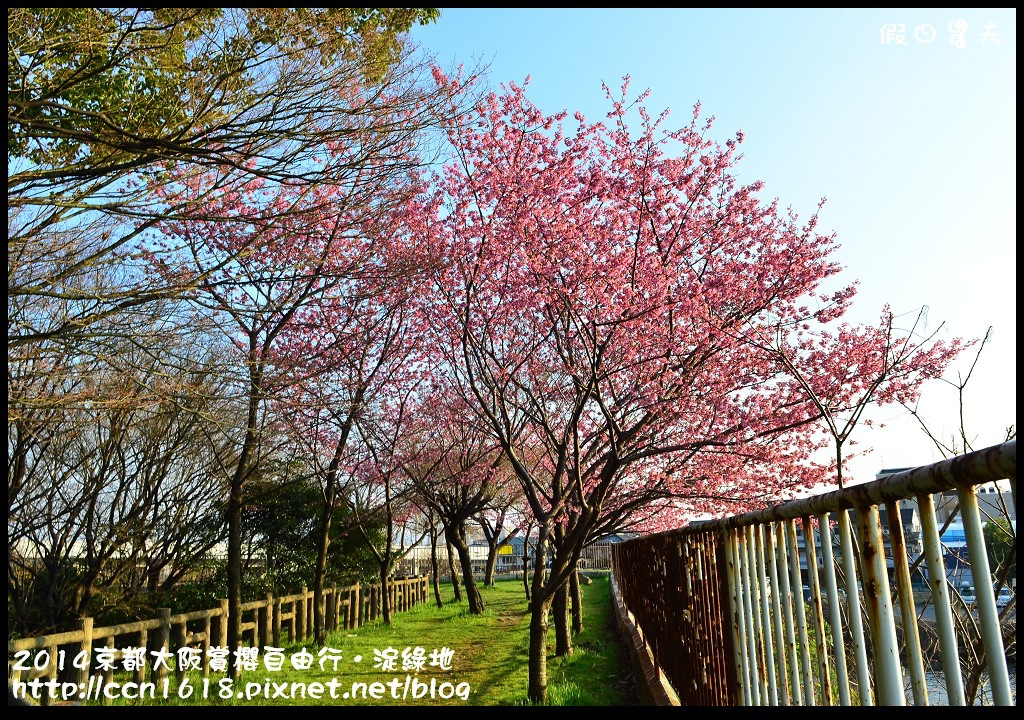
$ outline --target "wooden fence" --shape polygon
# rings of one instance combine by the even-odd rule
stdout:
[[[126,648],[145,648],[145,662],[135,664],[133,682],[163,682],[171,671],[179,682],[187,671],[180,663],[170,664],[179,649],[187,646],[200,649],[201,669],[204,678],[210,674],[210,646],[227,647],[228,601],[224,598],[216,608],[172,615],[170,608],[159,608],[159,618],[110,626],[94,627],[94,618],[82,618],[78,630],[8,641],[8,688],[19,682],[54,679],[92,689],[90,678],[99,673],[104,683],[112,682],[113,666],[98,672],[97,653],[104,650],[109,660],[122,659]],[[299,593],[277,597],[268,592],[265,598],[241,604],[241,639],[254,647],[280,646],[285,636],[289,645],[313,638],[313,592],[304,587]],[[354,629],[382,615],[381,584],[356,584],[345,587],[332,586],[324,590],[324,614],[326,631]],[[428,599],[428,577],[421,575],[391,580],[388,585],[392,612],[402,612]],[[150,662],[161,655],[166,662]],[[42,693],[43,704],[47,704],[48,693]]]

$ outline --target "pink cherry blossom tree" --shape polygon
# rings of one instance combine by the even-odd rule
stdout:
[[[910,404],[917,401],[927,380],[940,378],[952,361],[974,343],[957,338],[944,342],[936,339],[941,327],[925,335],[926,310],[918,310],[908,328],[902,330],[889,306],[882,309],[878,326],[852,326],[845,322],[834,331],[820,328],[813,332],[808,324],[798,320],[790,333],[778,327],[773,337],[765,339],[766,347],[775,352],[783,369],[817,409],[834,451],[834,478],[839,488],[843,489],[845,465],[852,455],[844,452],[857,424],[874,425],[872,420],[863,417],[872,405]]]
[[[610,109],[604,122],[590,123],[578,112],[571,130],[565,112],[547,117],[527,100],[525,86],[509,85],[480,104],[468,120],[448,130],[457,160],[446,167],[437,192],[443,208],[421,232],[444,241],[447,264],[436,280],[440,298],[433,323],[453,377],[494,435],[523,490],[538,529],[531,595],[529,698],[545,701],[548,614],[556,594],[575,570],[582,548],[608,525],[609,515],[659,501],[661,527],[679,526],[696,512],[733,512],[822,480],[824,469],[807,460],[824,442],[815,424],[823,414],[761,340],[770,331],[829,322],[842,313],[854,287],[826,294],[821,283],[841,271],[831,258],[836,238],[816,232],[817,213],[802,223],[794,213],[757,197],[762,183],[740,184],[733,174],[741,132],[721,145],[709,139],[711,121],[701,121],[699,105],[682,129],[668,129],[666,113],[653,118],[644,107],[645,94],[630,102],[627,81],[618,94],[608,91]],[[545,545],[551,540],[554,551],[549,573],[545,573]],[[810,315],[802,308],[812,304],[834,310]]]
[[[399,443],[400,424],[389,422],[378,416],[379,423],[368,419],[365,414],[360,421],[360,432],[365,441],[357,456],[361,461],[352,469],[356,481],[343,497],[355,517],[355,529],[362,537],[377,563],[381,592],[379,601],[382,620],[386,625],[392,622],[392,613],[390,588],[395,566],[427,533],[415,522],[418,510],[415,504],[413,488],[403,473],[395,457],[395,452]],[[371,527],[378,524],[383,528],[383,534],[379,536],[371,531]]]
[[[474,518],[481,528],[488,546],[488,552],[485,565],[484,582],[485,586],[494,586],[497,561],[498,555],[502,548],[509,547],[512,539],[525,528],[525,518],[516,511],[522,499],[521,488],[509,468],[505,466],[487,508],[476,514]]]
[[[361,415],[390,388],[420,376],[415,355],[421,331],[417,328],[416,261],[404,256],[393,266],[408,268],[404,273],[365,274],[348,282],[345,294],[333,294],[303,310],[282,334],[279,351],[283,356],[306,357],[307,372],[276,401],[281,415],[288,418],[289,436],[312,458],[314,475],[319,478],[322,493],[313,584],[315,638],[322,645],[326,634],[323,603],[332,521],[347,484],[356,478],[344,469],[353,467],[352,454],[365,449],[354,431]],[[398,255],[398,249],[390,248],[392,255]]]
[[[402,466],[414,486],[421,503],[442,525],[445,540],[458,556],[463,585],[471,614],[483,613],[484,603],[474,576],[466,525],[473,517],[488,509],[509,479],[508,469],[502,458],[501,449],[494,437],[478,420],[464,399],[445,385],[436,383],[440,378],[435,376],[435,384],[423,392],[418,400],[414,420],[410,425]]]

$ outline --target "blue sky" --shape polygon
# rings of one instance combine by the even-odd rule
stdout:
[[[591,120],[606,112],[601,82],[618,87],[624,74],[632,76],[631,90],[650,89],[649,110],[670,108],[678,125],[686,124],[695,101],[715,119],[715,136],[722,141],[741,129],[745,135],[738,172],[742,181],[764,180],[766,200],[775,197],[805,218],[826,197],[819,230],[836,232],[842,247],[835,258],[861,286],[849,321],[875,322],[885,302],[899,315],[928,305],[930,330],[945,322],[939,337],[981,337],[990,325],[995,330],[968,388],[965,423],[978,448],[1000,441],[1007,426],[1016,424],[1016,255],[1015,232],[1016,11],[1012,9],[925,8],[852,10],[750,9],[444,9],[437,23],[413,30],[413,39],[442,65],[486,63],[491,84],[531,78],[528,97],[545,112],[580,110]],[[874,451],[852,465],[856,481],[872,479],[878,468],[921,465],[941,459],[905,410],[891,407],[874,414],[889,425],[885,430],[860,429],[854,438]],[[957,396],[953,389],[933,384],[920,405],[934,431],[947,438],[959,428]],[[952,372],[968,370],[968,357]]]

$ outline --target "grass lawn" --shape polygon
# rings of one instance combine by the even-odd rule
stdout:
[[[155,700],[117,700],[113,704],[238,705],[526,705],[529,616],[521,580],[506,580],[481,590],[486,609],[482,615],[470,616],[465,603],[455,603],[450,584],[441,588],[445,602],[441,609],[432,601],[407,612],[394,614],[391,627],[379,622],[328,635],[326,646],[336,651],[337,667],[309,640],[304,645],[312,657],[312,668],[295,671],[288,658],[302,649],[302,645],[286,646],[284,668],[278,672],[266,671],[261,652],[258,669],[245,672],[232,684],[213,672],[206,681],[196,673],[186,678],[192,688],[191,698],[179,699],[179,686],[171,675],[168,701],[162,700],[162,688],[157,688]],[[550,705],[638,705],[638,701],[628,659],[611,616],[610,589],[607,573],[584,586],[584,631],[575,638],[575,654],[562,658],[553,658],[554,630],[549,630],[548,687]]]

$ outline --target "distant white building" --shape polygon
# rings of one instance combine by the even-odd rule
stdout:
[[[937,523],[941,531],[941,539],[947,578],[951,584],[958,588],[975,585],[967,550],[966,539],[962,522],[959,518],[959,497],[955,490],[932,495]],[[987,518],[1007,517],[1015,529],[1016,512],[1012,492],[993,481],[974,487],[984,524]],[[900,500],[901,513],[912,506],[914,516],[917,520],[917,536],[920,538],[919,509],[917,499]],[[892,468],[881,470],[876,476],[877,480],[914,468]],[[921,551],[920,547],[912,547],[909,538],[911,534],[906,531],[905,515],[904,525],[910,559],[912,562]]]

